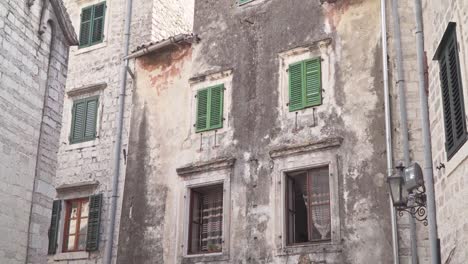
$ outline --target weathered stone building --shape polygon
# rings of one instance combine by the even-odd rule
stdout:
[[[192,44],[176,43],[160,49],[136,60],[135,84],[123,208],[119,246],[118,263],[392,263],[390,212],[385,179],[385,150],[380,23],[380,3],[376,1],[337,1],[333,4],[322,1],[207,1],[195,1],[194,32],[200,41]]]
[[[69,47],[78,44],[74,30],[61,0],[42,1],[38,0],[0,1],[0,181],[0,263],[45,263],[48,242],[47,235],[50,222],[52,202],[55,196],[53,182],[55,175],[63,106],[63,99],[67,74],[68,54]]]
[[[124,26],[126,0],[66,0],[65,4],[70,13],[73,24],[79,33],[80,45],[70,50],[70,62],[64,102],[63,123],[61,134],[57,174],[55,182],[57,193],[55,198],[56,212],[52,226],[52,231],[48,263],[102,263],[105,249],[107,229],[109,221],[109,205],[112,193],[113,155],[115,146],[120,78],[119,74],[123,56]],[[130,36],[130,50],[135,49],[139,44],[158,40],[175,34],[192,31],[193,1],[133,0]],[[132,81],[129,77],[126,94],[121,165],[120,185],[122,188],[125,178],[126,157],[128,148],[128,137],[129,119],[132,107]],[[120,198],[117,209],[117,227],[120,219]],[[117,243],[118,227],[115,231],[115,246]],[[131,65],[129,72],[134,71]],[[118,253],[114,250],[114,256]]]

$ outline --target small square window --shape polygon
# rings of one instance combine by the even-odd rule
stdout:
[[[223,242],[223,185],[215,185],[196,188],[190,190],[189,240],[188,243],[189,245],[188,254],[201,254],[222,252]]]
[[[79,36],[80,48],[91,46],[98,43],[102,43],[104,36],[104,26],[105,18],[106,2],[101,3],[83,8],[81,13],[80,20],[80,32]]]
[[[287,245],[293,245],[318,242],[327,242],[331,240],[331,226],[329,172],[328,166],[314,169],[291,172],[286,174],[287,183],[286,186],[286,207]]]
[[[74,101],[73,105],[72,114],[72,120],[70,136],[70,143],[76,143],[94,140],[96,137],[97,111],[98,111],[98,96],[91,97]]]
[[[305,108],[317,106],[322,104],[322,89],[321,66],[321,58],[316,58],[291,64],[288,69],[289,75],[289,111],[292,112],[300,110]]]

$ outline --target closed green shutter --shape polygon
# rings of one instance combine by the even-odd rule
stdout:
[[[204,89],[197,92],[197,109],[196,126],[196,130],[198,131],[202,131],[207,129],[208,125],[208,103],[209,89]]]
[[[88,46],[90,43],[90,38],[91,32],[93,7],[91,5],[90,7],[84,8],[82,11],[81,15],[80,32],[80,37],[79,39],[80,43],[80,47],[83,46]]]
[[[252,1],[254,0],[239,0],[239,5],[241,5]]]
[[[440,77],[442,92],[442,98],[446,139],[445,146],[446,144],[447,158],[449,159],[457,152],[467,139],[466,125],[461,74],[458,52],[456,32],[454,27],[450,27],[445,38],[444,37],[443,49],[440,53],[438,58],[440,66]]]
[[[105,11],[106,6],[105,1],[104,3],[98,4],[94,6],[93,19],[93,26],[91,44],[95,44],[101,42],[102,42],[103,38],[104,27]]]
[[[89,204],[89,213],[88,224],[86,244],[86,251],[97,251],[99,247],[99,238],[100,226],[101,214],[102,200],[103,194],[97,194],[99,195],[94,195],[90,197]]]
[[[82,10],[80,28],[80,47],[85,47],[102,42],[104,34],[104,24],[105,20],[106,2],[101,3],[87,7]]]
[[[322,101],[321,90],[321,63],[319,58],[305,62],[305,90],[306,94],[305,98],[306,102],[305,101],[305,106],[315,106],[320,105]]]
[[[89,98],[83,99],[75,101],[73,105],[72,116],[72,124],[70,136],[70,143],[77,143],[91,140],[95,139],[96,135],[97,112],[98,108],[98,97],[91,97]]]
[[[303,84],[302,67],[302,63],[297,63],[289,66],[289,110],[292,111],[300,110],[304,107],[303,102]]]
[[[196,132],[200,132],[209,130],[222,128],[223,124],[223,103],[224,85],[219,85],[210,87],[197,92],[197,103],[196,126]]]
[[[308,60],[292,64],[289,67],[289,111],[291,112],[303,109],[307,107],[319,106],[322,102],[322,96],[321,92],[322,88],[321,79],[321,58],[315,58],[317,59]]]
[[[224,88],[223,84],[218,86],[212,87],[210,90],[210,118],[209,127],[210,129],[214,129],[221,128],[223,123],[223,98]]]
[[[61,210],[61,200],[57,200],[53,202],[51,221],[49,230],[48,235],[49,240],[48,249],[48,254],[55,254],[58,245],[57,241],[58,237],[60,218]]]

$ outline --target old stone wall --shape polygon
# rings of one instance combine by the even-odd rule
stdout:
[[[47,237],[50,221],[52,201],[56,194],[52,184],[55,175],[59,135],[61,127],[64,88],[67,70],[69,42],[65,39],[62,29],[57,19],[56,6],[52,3],[41,1],[1,1],[0,7],[0,105],[2,110],[0,116],[0,230],[2,234],[0,241],[0,263],[45,263],[48,241]],[[32,2],[31,8],[26,4]]]
[[[437,210],[438,232],[441,241],[442,263],[465,263],[468,258],[468,251],[466,245],[468,241],[468,223],[466,219],[468,204],[468,179],[467,175],[468,161],[468,144],[464,144],[452,158],[448,159],[445,147],[445,136],[441,86],[439,76],[439,62],[432,60],[445,32],[449,22],[456,22],[456,28],[463,88],[465,113],[468,108],[467,78],[468,74],[468,46],[468,28],[466,24],[468,8],[468,2],[461,0],[442,1],[438,0],[435,1],[423,1],[425,33],[425,46],[427,54],[429,71],[429,101],[434,174],[435,180],[436,204]],[[441,169],[441,164],[446,167]]]
[[[57,254],[49,258],[49,263],[66,262],[72,260],[94,263],[101,260],[104,253],[106,232],[109,220],[108,215],[108,207],[110,203],[112,178],[114,170],[113,164],[114,146],[116,134],[118,103],[120,84],[120,68],[123,56],[124,22],[127,1],[123,0],[107,1],[106,16],[103,42],[86,48],[73,48],[70,52],[70,64],[66,90],[63,120],[63,126],[60,140],[59,163],[55,187],[71,184],[84,184],[88,186],[86,192],[77,189],[59,193],[57,199],[67,199],[76,198],[98,193],[104,194],[100,231],[100,245],[98,251],[92,253],[82,252],[78,255],[63,253],[59,250]],[[176,32],[185,32],[191,30],[192,21],[181,20],[180,13],[172,12],[185,1],[161,1],[133,0],[130,46],[130,50],[134,50],[138,46],[153,41],[158,40]],[[69,142],[73,101],[91,96],[99,96],[99,103],[97,127],[97,136],[95,140],[73,144]],[[119,178],[119,190],[120,198],[125,178],[126,156],[128,152],[129,118],[131,114],[132,104],[133,82],[128,74],[125,104],[121,162],[121,174]],[[73,23],[79,32],[81,9],[87,6],[103,2],[99,0],[66,0],[65,3],[70,13]],[[121,200],[119,197],[118,201],[114,248],[118,241],[118,234],[121,210]],[[167,22],[164,28],[159,28],[158,35],[154,38],[153,21],[163,20]],[[169,9],[156,9],[155,6],[163,4]],[[58,239],[62,240],[63,232]],[[118,252],[114,250],[114,258]],[[133,65],[129,66],[133,71]]]
[[[142,57],[137,62],[127,176],[124,194],[124,210],[129,213],[122,218],[119,263],[135,260],[140,263],[391,263],[392,259],[389,207],[384,174],[386,170],[385,154],[379,1],[337,1],[333,3],[314,1],[255,0],[240,6],[233,0],[211,1],[196,1],[194,30],[202,41],[194,45],[191,55],[181,48]],[[330,243],[295,247],[285,247],[283,202],[284,172],[329,164],[332,190],[332,237]],[[188,198],[190,187],[222,182],[224,187],[223,236],[223,250],[219,255],[187,255]],[[323,105],[296,112],[288,111],[287,67],[291,62],[318,56],[322,57]],[[225,87],[223,129],[195,134],[195,96],[198,89],[223,83]],[[133,250],[128,245],[137,244]]]

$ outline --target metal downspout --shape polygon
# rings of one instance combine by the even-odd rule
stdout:
[[[388,80],[388,62],[387,58],[388,54],[387,45],[387,35],[386,12],[386,0],[381,0],[381,23],[382,53],[383,75],[385,110],[386,143],[387,163],[387,176],[392,176],[393,168],[393,158],[391,126],[391,117],[390,100]],[[389,195],[389,203],[391,212],[392,230],[392,243],[394,259],[394,264],[399,264],[399,255],[398,238],[397,227],[396,212],[393,206],[392,201],[390,194]]]
[[[440,264],[440,253],[438,247],[437,222],[436,215],[435,195],[434,184],[432,158],[432,150],[430,130],[428,99],[426,88],[425,69],[425,57],[423,23],[422,5],[421,0],[415,0],[416,30],[417,54],[418,73],[419,83],[419,90],[423,138],[424,156],[424,170],[423,168],[427,199],[427,206],[429,237],[431,256],[431,264]]]
[[[403,146],[404,165],[407,167],[410,165],[410,155],[408,133],[407,109],[406,104],[405,84],[403,62],[403,58],[401,40],[400,21],[398,7],[398,0],[392,0],[392,11],[394,31],[394,39],[396,58],[397,79],[398,93],[400,109],[400,114],[401,134]],[[417,239],[416,227],[416,223],[414,218],[410,216],[409,218],[410,230],[411,250],[412,264],[418,264]]]
[[[120,80],[119,104],[119,108],[117,117],[116,138],[114,146],[114,171],[112,179],[112,192],[109,217],[109,223],[107,233],[104,258],[104,263],[108,264],[112,263],[115,226],[116,211],[118,194],[118,186],[120,171],[120,157],[122,141],[123,120],[124,114],[125,93],[127,81],[127,75],[128,59],[124,59],[121,63]],[[124,30],[123,53],[123,57],[128,56],[129,52],[131,18],[132,10],[132,0],[127,0],[126,9],[126,13]]]

